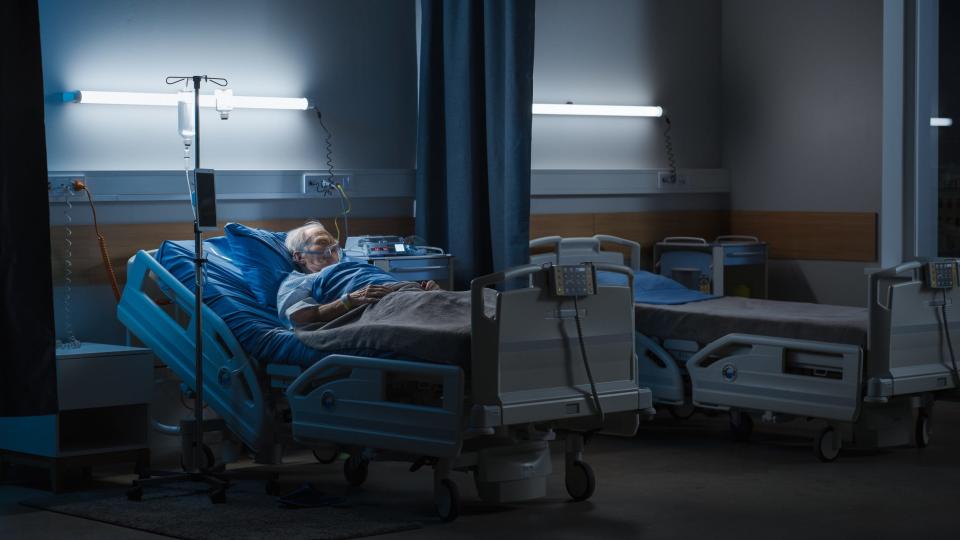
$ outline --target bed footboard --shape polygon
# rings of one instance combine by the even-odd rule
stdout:
[[[551,295],[547,280],[547,269],[540,265],[529,265],[475,279],[471,284],[472,300],[472,396],[474,404],[471,428],[484,429],[528,423],[581,419],[595,422],[598,414],[580,343],[581,334],[601,407],[612,420],[615,413],[631,414],[633,431],[639,414],[652,415],[651,392],[637,385],[633,324],[632,271],[624,266],[598,263],[595,268],[624,274],[631,286],[599,286],[595,294],[575,298]],[[484,310],[483,288],[514,279],[531,279],[531,286],[497,293],[494,313]]]
[[[293,417],[292,422],[294,439],[306,444],[334,442],[344,446],[367,447],[441,458],[457,456],[461,446],[461,420],[464,395],[464,375],[460,367],[420,362],[341,355],[327,356],[309,368],[287,387],[287,395]]]
[[[691,382],[692,400],[695,405],[710,408],[727,408],[766,411],[849,422],[857,420],[861,405],[862,351],[858,346],[741,334],[729,334],[707,345],[687,361],[687,368]]]

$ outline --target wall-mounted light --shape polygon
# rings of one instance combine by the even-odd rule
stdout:
[[[951,118],[935,117],[931,117],[930,120],[930,126],[935,127],[949,127],[953,125],[953,121]]]
[[[533,103],[533,115],[573,115],[596,116],[654,117],[663,117],[663,108],[658,106],[621,106],[599,105],[582,105],[569,103],[565,104],[545,104]]]
[[[84,104],[124,105],[177,106],[178,102],[178,93],[109,92],[105,91],[91,91],[79,90],[71,92],[63,92],[62,97],[63,101]],[[239,96],[233,95],[228,98],[231,108],[307,110],[309,105],[307,98],[260,97],[256,96]],[[199,105],[203,108],[216,108],[218,96],[212,95],[201,95]],[[225,96],[219,96],[223,105]]]

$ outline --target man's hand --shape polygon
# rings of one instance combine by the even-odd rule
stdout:
[[[425,281],[420,281],[419,284],[421,288],[425,291],[441,290],[441,287],[433,280],[429,280]]]
[[[392,291],[389,287],[382,285],[368,285],[356,291],[349,293],[350,301],[356,305],[371,304],[377,302]]]

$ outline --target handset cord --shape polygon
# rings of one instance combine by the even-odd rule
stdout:
[[[672,141],[670,133],[672,126],[671,122],[668,116],[664,115],[663,118],[666,125],[664,132],[666,154],[670,168],[671,174],[670,179],[670,183],[677,183],[677,172],[675,159],[673,149]]]
[[[941,289],[943,298],[943,302],[941,306],[941,310],[943,319],[944,332],[950,354],[953,371],[952,372],[954,381],[955,389],[960,390],[960,373],[958,370],[950,333],[946,310],[947,302],[947,298],[946,289]]]
[[[341,197],[341,207],[344,223],[344,237],[348,237],[348,230],[347,215],[350,210],[350,206],[349,197],[347,199],[348,208],[343,211],[343,198],[347,197],[341,185],[333,184],[334,170],[332,143],[332,134],[325,125],[322,118],[322,114],[318,106],[313,107],[317,115],[319,123],[325,134],[324,140],[325,152],[325,163],[327,167],[328,179],[336,188],[339,192]],[[336,240],[340,243],[340,229],[337,218],[338,217],[334,217],[334,224],[336,232]]]
[[[592,373],[585,346],[582,330],[577,297],[575,295],[573,299],[575,310],[575,319],[578,335],[578,339],[586,373],[590,384],[595,406],[600,417],[600,427],[590,431],[588,435],[602,428],[605,421],[605,416],[597,390],[595,382]]]

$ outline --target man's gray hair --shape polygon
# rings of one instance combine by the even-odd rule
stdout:
[[[321,223],[317,221],[312,220],[307,222],[303,225],[288,232],[285,241],[285,245],[291,255],[297,251],[304,251],[309,233],[314,230],[319,229],[323,230],[330,237],[331,241],[336,241],[333,238]]]

